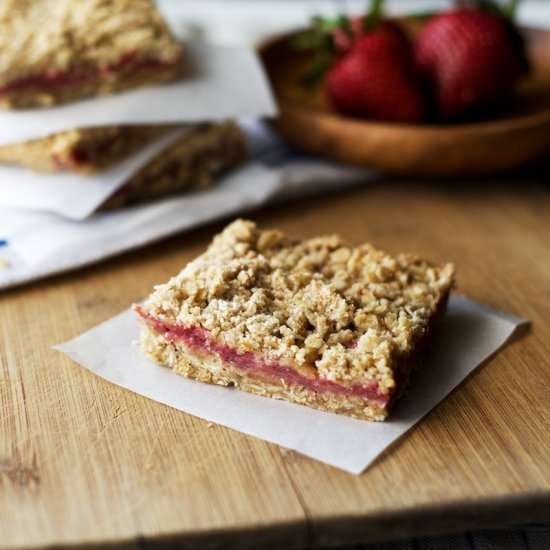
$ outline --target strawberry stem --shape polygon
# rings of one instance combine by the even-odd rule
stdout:
[[[379,23],[382,18],[383,10],[382,11],[384,0],[371,0],[371,4],[370,9],[368,15],[364,19],[364,30],[373,30]]]

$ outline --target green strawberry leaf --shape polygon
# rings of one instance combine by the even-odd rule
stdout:
[[[318,52],[314,59],[299,78],[299,82],[307,91],[313,91],[322,80],[325,74],[330,68],[334,62],[335,56],[333,53],[327,52]]]
[[[293,50],[298,51],[314,51],[314,58],[299,79],[299,83],[305,88],[310,91],[318,85],[332,65],[336,57],[336,50],[334,40],[334,32],[338,29],[350,35],[351,31],[348,17],[343,14],[333,18],[328,18],[317,16],[312,19],[312,28],[306,30],[298,34],[291,39],[290,45]]]
[[[351,33],[349,20],[346,15],[341,14],[334,18],[327,18],[320,16],[316,16],[312,18],[312,28],[302,31],[292,38],[291,43],[291,47],[297,51],[304,51],[330,48],[332,51],[334,48],[332,37],[333,33],[336,29],[341,29],[345,32]]]
[[[290,46],[293,50],[298,51],[305,51],[318,49],[324,45],[325,39],[316,29],[309,29],[299,33],[291,38]]]

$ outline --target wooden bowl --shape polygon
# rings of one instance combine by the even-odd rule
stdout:
[[[280,116],[272,121],[273,126],[291,143],[301,149],[332,160],[379,169],[389,173],[428,176],[470,175],[503,171],[519,167],[550,152],[550,31],[524,29],[532,71],[518,87],[517,93],[498,117],[479,122],[446,125],[424,124],[396,124],[352,118],[337,113],[330,105],[321,87],[314,93],[304,91],[296,81],[310,58],[309,54],[293,51],[289,42],[295,32],[265,40],[258,48],[279,105]]]

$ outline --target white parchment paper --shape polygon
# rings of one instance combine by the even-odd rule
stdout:
[[[203,44],[189,43],[185,45],[185,76],[177,82],[142,88],[109,96],[93,98],[53,107],[11,111],[0,111],[0,145],[4,145],[39,138],[68,129],[112,125],[129,125],[191,123],[222,120],[244,116],[272,116],[276,114],[276,106],[259,60],[253,50],[245,47],[222,47]]]
[[[81,221],[64,218],[51,213],[0,207],[0,289],[11,287],[97,262],[128,250],[149,244],[180,231],[188,230],[218,219],[247,212],[269,202],[288,200],[322,193],[338,191],[358,185],[367,185],[380,178],[376,172],[335,164],[301,154],[289,147],[263,125],[252,121],[241,121],[248,135],[251,162],[223,176],[213,187],[204,190],[188,192],[150,203],[97,214]]]
[[[135,313],[128,310],[73,339],[55,348],[106,380],[154,400],[194,415],[299,452],[336,467],[358,474],[371,464],[380,453],[411,428],[482,362],[501,347],[524,321],[493,310],[461,297],[451,297],[448,309],[435,335],[434,348],[426,364],[414,374],[410,390],[398,404],[387,421],[380,423],[358,420],[272,399],[255,396],[236,390],[190,380],[152,362],[141,355],[135,343],[138,337],[139,327]]]
[[[0,165],[0,206],[54,213],[73,220],[81,220],[87,218],[124,184],[127,180],[159,154],[181,138],[193,131],[191,127],[170,130],[153,140],[143,148],[106,170],[92,174],[60,173],[38,173],[19,167]]]
[[[263,203],[276,193],[280,186],[280,177],[277,172],[257,163],[250,163],[226,176],[210,189],[194,191],[146,204],[100,213],[87,220],[76,221],[45,213],[22,212],[10,209],[0,212],[0,230],[9,240],[14,250],[29,266],[39,266],[52,258],[68,260],[74,265],[79,263],[107,257],[115,253],[142,245],[172,234],[179,230],[191,228],[223,216],[246,210]]]

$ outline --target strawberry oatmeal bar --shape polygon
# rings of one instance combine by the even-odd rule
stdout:
[[[453,283],[454,267],[450,264],[437,266],[409,254],[391,256],[367,244],[352,247],[336,236],[319,237],[303,241],[293,240],[277,230],[260,231],[252,222],[237,220],[217,236],[207,250],[167,283],[157,287],[143,306],[134,306],[142,322],[141,348],[147,356],[181,374],[201,381],[236,387],[255,394],[277,398],[361,419],[384,421],[391,406],[406,388],[411,370],[422,361],[434,321],[442,314]]]
[[[149,0],[1,0],[0,9],[0,108],[21,108],[56,104],[88,96],[108,93],[173,80],[182,74],[182,47],[174,39],[161,15]]]
[[[107,168],[143,147],[149,142],[177,126],[163,126],[133,126],[74,129],[36,140],[0,147],[0,163],[22,165],[38,172],[64,172],[93,173]],[[144,177],[154,177],[169,162],[172,168],[174,163],[189,168],[192,159],[193,175],[189,169],[179,173],[183,181],[182,186],[187,186],[188,176],[200,176],[200,186],[205,185],[205,173],[215,173],[244,159],[245,153],[245,137],[241,130],[233,123],[199,125],[191,134],[181,138],[176,144],[158,156],[135,178],[133,187],[138,186]],[[156,186],[166,187],[159,178]]]
[[[187,189],[194,189],[208,187],[214,182],[215,177],[243,162],[246,157],[246,139],[244,134],[236,124],[229,122],[222,124],[207,124],[198,126],[156,157],[138,172],[103,205],[103,209],[115,208],[135,203],[160,198]]]
[[[95,172],[106,168],[142,147],[155,137],[166,131],[166,126],[151,126],[119,127],[107,127],[75,129],[62,132],[43,138],[0,147],[0,163],[22,165],[39,172],[68,172],[88,173]]]
[[[204,124],[191,128],[173,144],[155,157],[128,180],[102,208],[113,208],[128,204],[161,197],[188,188],[207,187],[213,183],[215,177],[243,162],[246,157],[246,137],[240,128],[232,122],[217,124]],[[143,146],[153,139],[175,128],[174,126],[142,126],[136,127],[109,127],[67,131],[47,138],[15,145],[0,147],[0,162],[24,165],[37,171],[55,172],[66,171],[90,173],[106,168]]]

